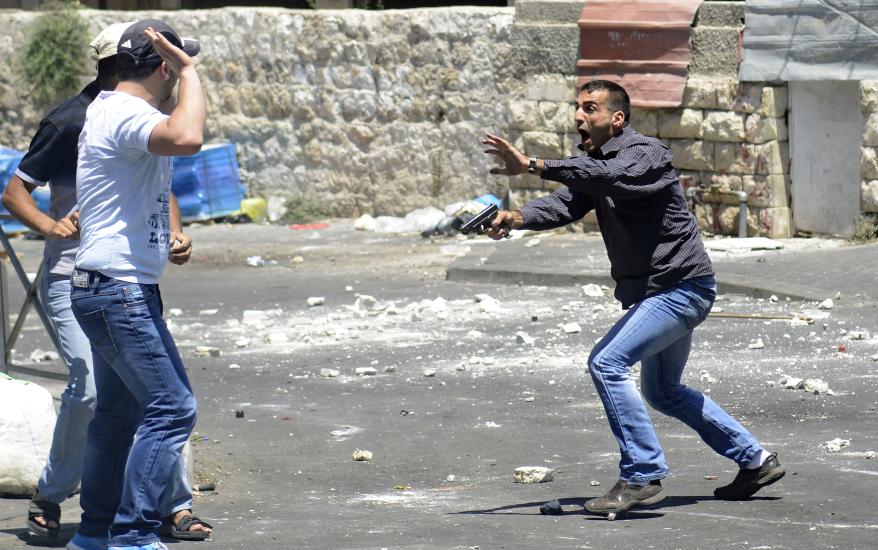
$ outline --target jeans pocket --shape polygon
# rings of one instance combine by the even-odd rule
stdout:
[[[696,288],[689,292],[689,301],[684,314],[686,325],[688,329],[693,329],[705,320],[712,308],[713,300],[708,294],[708,290]]]
[[[80,314],[76,314],[77,321],[90,342],[93,349],[100,351],[110,351],[114,353],[117,351],[105,314],[103,310],[96,310],[96,311]]]
[[[144,305],[154,298],[156,294],[155,285],[148,284],[129,283],[120,286],[122,302],[125,304],[126,308],[131,306]]]

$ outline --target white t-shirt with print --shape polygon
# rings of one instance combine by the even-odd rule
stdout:
[[[100,272],[106,276],[128,282],[151,284],[158,281],[167,262],[170,221],[169,217],[172,168],[172,158],[148,153],[150,135],[157,124],[168,117],[142,99],[122,92],[102,91],[88,108],[84,126],[79,139],[79,153],[77,171],[77,201],[80,212],[79,220],[81,240],[75,263],[76,268]]]

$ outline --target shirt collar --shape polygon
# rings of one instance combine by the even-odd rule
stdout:
[[[622,127],[622,133],[613,137],[601,146],[600,153],[604,156],[608,155],[609,153],[618,152],[634,131],[628,122]]]
[[[85,96],[91,101],[93,101],[101,91],[101,88],[97,80],[94,80],[85,87],[80,93],[80,95]]]

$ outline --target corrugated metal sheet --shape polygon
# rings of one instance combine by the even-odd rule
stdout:
[[[878,0],[747,0],[745,7],[744,57],[739,72],[739,79],[745,81],[878,80]]]
[[[677,107],[681,104],[690,56],[691,25],[701,0],[587,0],[578,23],[580,30],[580,58],[577,64],[578,85],[597,78],[619,82],[629,93],[633,105],[645,108]]]

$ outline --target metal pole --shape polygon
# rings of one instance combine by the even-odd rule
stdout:
[[[748,221],[747,193],[743,191],[738,191],[737,194],[739,201],[739,225],[738,238],[746,238],[748,235],[747,229]]]

